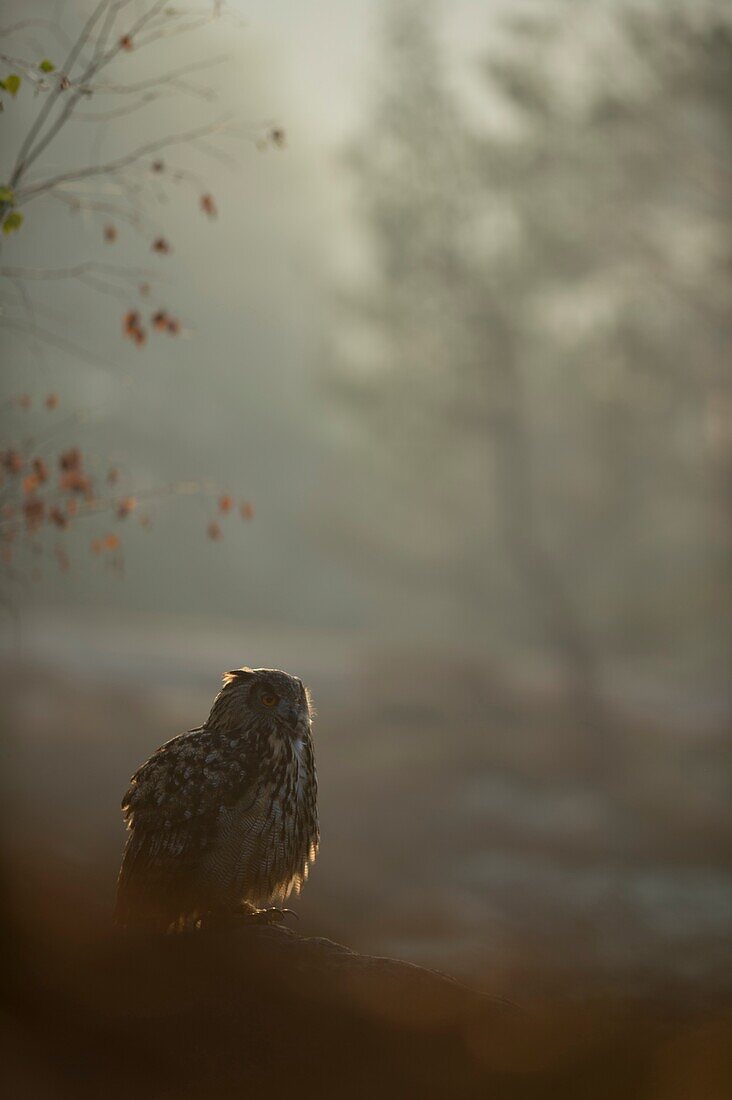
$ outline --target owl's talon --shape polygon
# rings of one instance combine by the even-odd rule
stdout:
[[[270,907],[267,908],[255,910],[247,914],[246,919],[254,923],[268,924],[284,922],[287,916],[293,916],[297,919],[299,919],[294,911],[286,908]]]

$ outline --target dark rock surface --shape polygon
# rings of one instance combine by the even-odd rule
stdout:
[[[361,955],[326,939],[304,938],[287,928],[270,926],[153,938],[68,936],[28,935],[11,939],[7,987],[4,1069],[12,1097],[130,1098],[283,1096],[348,1097],[592,1097],[663,1096],[664,1052],[698,1034],[698,1027],[646,1009],[567,1007],[527,1011],[470,989],[437,972],[392,959]],[[720,1074],[732,1029],[719,1021],[692,1052],[699,1064]]]

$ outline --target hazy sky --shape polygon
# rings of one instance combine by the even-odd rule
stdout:
[[[321,141],[330,142],[343,138],[357,124],[367,98],[370,79],[375,75],[380,24],[385,3],[380,0],[282,0],[235,0],[233,5],[250,22],[253,32],[270,38],[282,72],[278,73],[280,92],[284,101],[294,101],[317,130]],[[478,56],[485,49],[486,29],[494,14],[507,6],[506,0],[450,0],[435,5],[450,51],[460,59]]]

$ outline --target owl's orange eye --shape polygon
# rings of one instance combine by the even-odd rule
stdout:
[[[274,706],[278,702],[278,698],[275,694],[271,693],[264,693],[260,696],[260,700],[263,705],[270,708]]]

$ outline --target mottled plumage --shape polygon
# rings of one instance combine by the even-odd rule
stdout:
[[[317,786],[311,732],[311,700],[301,681],[279,670],[242,668],[226,674],[205,725],[166,742],[135,774],[121,805],[129,833],[118,883],[116,919],[121,926],[163,931],[283,901],[293,892],[298,894],[317,853],[319,839],[316,802]]]

